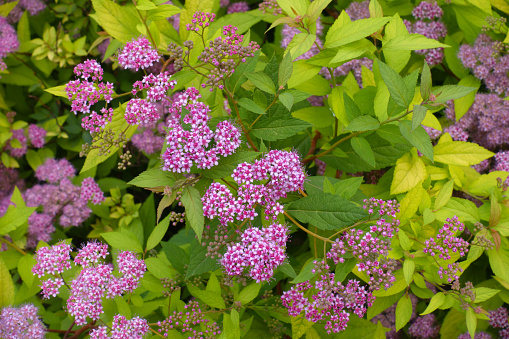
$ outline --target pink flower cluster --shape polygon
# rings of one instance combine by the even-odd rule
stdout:
[[[263,0],[259,5],[259,10],[263,11],[263,13],[267,13],[269,11],[267,10],[272,10],[272,14],[276,16],[280,14],[282,14],[282,9],[277,2],[277,0]]]
[[[445,38],[447,34],[447,28],[441,19],[443,12],[439,5],[433,2],[422,1],[420,4],[413,9],[412,14],[416,20],[413,24],[405,20],[405,23],[409,32],[423,35],[428,38],[437,40]],[[443,48],[431,49],[417,50],[416,53],[424,55],[427,63],[431,66],[437,65],[441,63],[444,57]]]
[[[66,85],[66,91],[68,98],[71,102],[71,111],[76,114],[79,112],[90,115],[83,118],[82,123],[83,128],[91,132],[97,132],[112,120],[113,109],[102,108],[98,114],[96,111],[91,111],[91,106],[95,104],[102,98],[107,104],[112,100],[113,90],[113,84],[106,82],[102,82],[103,69],[97,61],[93,60],[87,60],[74,68],[74,73],[79,79],[71,81]]]
[[[113,317],[113,322],[110,332],[106,326],[101,326],[91,331],[90,336],[91,339],[123,339],[127,338],[132,339],[142,339],[146,333],[148,333],[150,329],[147,320],[139,317],[135,317],[129,320],[128,320],[123,316],[118,314]]]
[[[131,39],[133,40],[126,43],[122,50],[119,53],[117,58],[120,66],[125,69],[132,69],[135,71],[148,68],[154,65],[161,57],[156,49],[152,45],[146,37],[140,36],[140,37]]]
[[[204,29],[210,25],[214,20],[216,15],[213,13],[209,13],[198,11],[193,14],[193,19],[192,17],[191,23],[186,25],[187,30],[192,31],[199,32],[200,28]]]
[[[369,18],[370,17],[369,6],[369,0],[366,0],[361,2],[353,1],[345,10],[345,11],[348,15],[352,21]]]
[[[0,70],[5,70],[7,67],[3,59],[9,54],[17,50],[19,46],[19,42],[17,36],[16,30],[10,25],[5,17],[0,17]]]
[[[105,259],[108,254],[107,245],[96,242],[90,242],[79,250],[74,260],[74,264],[83,267],[77,277],[70,282],[70,289],[67,304],[67,310],[75,319],[77,325],[85,325],[89,316],[93,320],[97,320],[103,312],[102,299],[105,295],[109,299],[134,291],[137,287],[146,270],[145,262],[137,258],[134,253],[127,251],[121,251],[117,258],[117,267],[121,277],[113,275],[113,266],[109,264],[103,264],[100,259]],[[66,270],[71,268],[70,254],[71,246],[62,242],[51,247],[41,247],[36,253],[37,264],[33,267],[32,272],[40,277],[46,274],[59,275]],[[43,297],[48,298],[59,294],[59,288],[65,284],[62,278],[44,280],[41,285]]]
[[[266,228],[251,227],[245,230],[241,236],[241,242],[228,245],[226,252],[220,261],[227,274],[231,276],[247,276],[253,279],[258,283],[264,281],[268,281],[272,278],[275,268],[282,264],[286,257],[286,243],[288,236],[288,226],[275,223]]]
[[[435,338],[439,337],[440,325],[436,324],[435,318],[435,314],[426,314],[426,315],[418,317],[410,327],[408,331],[411,336],[420,339]]]
[[[37,314],[38,312],[38,308],[32,304],[26,304],[19,307],[6,307],[1,310],[0,317],[0,337],[3,338],[22,339],[26,338],[33,339],[41,339],[45,338],[46,328]]]
[[[10,142],[7,145],[5,149],[9,151],[10,155],[16,158],[20,158],[24,155],[26,154],[27,150],[27,137],[26,137],[23,129],[17,129],[12,131],[12,135],[9,141],[14,140],[18,140],[21,145],[21,147],[13,147]]]
[[[38,126],[34,124],[30,124],[28,128],[28,136],[32,145],[37,148],[41,148],[44,147],[45,143],[45,137],[47,133],[47,132],[44,128],[38,127]]]
[[[201,96],[196,88],[190,87],[177,98],[173,102],[171,110],[172,116],[169,122],[169,130],[166,138],[168,147],[162,156],[163,164],[163,170],[180,173],[189,172],[194,164],[199,168],[203,169],[207,169],[217,165],[220,156],[224,157],[233,154],[240,145],[240,131],[228,121],[223,121],[218,124],[214,133],[207,124],[211,118],[209,114],[210,110],[208,106],[198,100]]]
[[[248,218],[252,220],[258,215],[255,209],[258,204],[265,209],[266,219],[272,216],[274,221],[278,214],[283,212],[283,206],[277,202],[281,198],[286,197],[287,193],[296,191],[303,188],[305,176],[298,153],[278,150],[272,150],[261,159],[251,163],[245,163],[239,164],[233,173],[232,177],[239,185],[237,198],[233,196],[227,187],[218,183],[212,183],[209,187],[202,199],[204,215],[211,219],[218,217],[222,225],[233,222],[235,214],[238,221]]]
[[[249,6],[247,2],[245,1],[239,1],[241,2],[236,2],[229,5],[227,9],[227,14],[236,13],[240,13],[249,11]]]
[[[367,307],[371,307],[375,299],[375,297],[355,280],[349,280],[345,286],[340,282],[336,282],[332,273],[327,273],[321,276],[319,280],[315,281],[314,285],[308,281],[296,285],[289,290],[284,292],[281,298],[283,305],[288,308],[289,315],[293,316],[297,316],[304,312],[307,320],[314,322],[325,320],[325,328],[328,334],[337,333],[346,329],[351,311],[361,318],[367,313]],[[309,292],[312,292],[311,299],[306,296]]]
[[[460,222],[456,216],[452,218],[447,218],[445,224],[439,231],[435,238],[431,238],[425,241],[425,248],[423,249],[423,253],[429,253],[433,258],[436,254],[441,260],[447,260],[451,259],[451,252],[458,253],[461,257],[468,253],[469,249],[469,243],[461,238],[455,236],[455,232],[462,232],[464,229],[464,225]],[[459,279],[458,273],[463,271],[457,262],[452,264],[448,264],[447,269],[440,266],[438,271],[440,278],[446,277],[449,282]]]

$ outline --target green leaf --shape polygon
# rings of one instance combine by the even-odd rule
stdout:
[[[236,339],[241,337],[241,333],[239,321],[239,317],[238,312],[234,309],[231,310],[231,315],[225,312],[223,314],[223,337],[221,338],[230,339]]]
[[[279,64],[278,77],[278,82],[279,86],[285,86],[288,82],[291,77],[293,70],[293,65],[291,52],[285,55],[280,65]]]
[[[462,98],[471,92],[478,89],[474,87],[469,87],[454,85],[447,85],[432,89],[433,96],[434,94],[436,98],[435,103],[445,103],[450,100]]]
[[[157,21],[157,20],[166,19],[181,12],[181,9],[175,6],[167,4],[162,4],[164,5],[158,5],[156,9],[153,9],[148,12],[148,20]]]
[[[476,288],[475,289],[475,303],[478,303],[483,302],[490,299],[494,296],[500,292],[500,290],[493,289],[485,287],[478,287]]]
[[[411,153],[404,154],[404,156],[397,160],[392,182],[390,190],[391,194],[395,194],[402,193],[409,191],[416,186],[425,179],[426,175],[426,168],[424,164],[420,158],[415,155]]]
[[[310,50],[314,44],[316,40],[316,34],[301,33],[297,33],[292,39],[288,45],[284,54],[286,58],[289,53],[294,60]]]
[[[374,18],[375,17],[383,17],[383,12],[382,8],[380,4],[377,0],[371,0],[369,4],[369,7],[370,17]]]
[[[210,291],[206,291],[202,290],[198,287],[192,284],[188,284],[187,287],[190,293],[197,298],[203,301],[204,303],[213,308],[223,309],[226,308],[224,300],[220,293],[211,293]]]
[[[331,126],[333,126],[334,122],[334,118],[330,109],[326,107],[318,106],[320,107],[315,106],[311,107],[308,107],[292,112],[292,116],[298,119],[303,120],[311,124],[318,128],[325,128]]]
[[[396,104],[403,107],[408,108],[410,102],[406,102],[406,94],[408,90],[403,79],[398,73],[388,66],[382,62],[378,61],[379,70],[383,80],[387,87],[392,97]]]
[[[403,136],[408,142],[429,159],[433,162],[434,156],[434,151],[429,134],[426,132],[422,126],[418,126],[415,130],[412,131],[412,122],[405,120],[401,120],[399,124],[400,131]]]
[[[168,171],[164,171],[158,168],[154,168],[145,171],[141,173],[135,178],[131,180],[128,184],[131,185],[146,188],[173,186],[175,183],[176,179],[174,174]]]
[[[246,162],[250,162],[260,155],[262,153],[256,152],[238,151],[233,154],[226,157],[220,158],[217,165],[203,172],[203,177],[213,179],[217,179],[224,178],[230,176],[239,164]]]
[[[475,90],[458,99],[454,99],[454,109],[456,121],[462,118],[468,111],[474,102],[476,96],[477,90]],[[472,74],[461,79],[458,84],[462,86],[473,87],[479,90],[480,84],[481,86],[481,81],[474,76]]]
[[[280,271],[289,277],[293,279],[297,276],[297,275],[293,267],[290,263],[286,261],[282,265],[278,266],[279,271]]]
[[[19,206],[17,207],[10,205],[7,210],[5,214],[0,218],[0,236],[5,235],[17,229],[27,222],[30,216],[38,207],[30,207],[22,206],[24,207]]]
[[[290,92],[283,92],[285,93],[281,93],[278,98],[281,103],[289,110],[287,111],[291,111],[292,108],[295,100],[293,96]]]
[[[318,0],[311,2],[311,3],[308,8],[306,13],[310,18],[310,22],[315,22],[319,17],[323,10],[330,4],[332,0]]]
[[[250,302],[256,298],[257,297],[261,287],[261,283],[251,283],[242,289],[235,301],[239,301],[244,305]]]
[[[168,216],[160,222],[154,229],[150,235],[147,241],[147,243],[146,252],[147,252],[152,249],[160,243],[167,231],[170,223],[169,216]]]
[[[104,240],[111,246],[116,249],[127,251],[133,251],[137,253],[142,253],[143,251],[141,244],[137,238],[132,232],[124,230],[122,233],[118,231],[114,232],[102,233],[101,235]]]
[[[227,82],[227,86],[233,94],[234,94],[247,79],[245,74],[249,73],[254,72],[256,66],[260,55],[260,51],[256,51],[253,57],[247,58],[246,62],[241,64],[236,67],[234,74],[229,77]]]
[[[161,242],[162,248],[168,260],[171,264],[173,268],[181,274],[185,274],[185,266],[189,264],[189,257],[185,250],[169,241],[167,242]]]
[[[484,160],[491,157],[495,154],[474,143],[458,141],[439,143],[434,147],[435,161],[447,164],[463,166],[469,166],[478,164]]]
[[[104,127],[105,132],[112,131],[117,137],[119,133],[125,131],[124,135],[128,139],[130,139],[138,127],[135,125],[128,125],[124,117],[126,107],[128,103],[125,103],[120,106],[114,110],[113,115],[112,121]],[[109,149],[109,153],[100,155],[100,149],[94,149],[89,152],[85,160],[85,162],[80,172],[80,174],[100,164],[108,159],[118,151],[118,146],[111,146]],[[93,144],[100,147],[101,140]]]
[[[474,311],[471,307],[468,307],[467,311],[466,312],[466,325],[471,338],[474,338],[477,326],[477,318]]]
[[[438,292],[432,297],[426,309],[421,315],[425,315],[431,313],[441,306],[445,301],[445,296],[442,292]]]
[[[0,5],[0,16],[5,17],[7,17],[11,11],[15,8],[18,3],[18,1],[12,1],[14,2],[10,2]]]
[[[425,36],[418,34],[409,34],[405,35],[400,35],[391,39],[385,44],[383,46],[383,51],[396,51],[415,50],[428,49],[449,47],[450,46],[441,43],[434,39],[426,38]]]
[[[292,337],[292,338],[297,339],[298,339],[304,335],[314,324],[314,322],[309,321],[305,318],[303,314],[302,313],[297,316],[293,317],[292,315],[291,319]]]
[[[318,272],[311,272],[313,271],[315,267],[314,260],[309,260],[304,266],[301,270],[299,274],[290,282],[293,284],[297,284],[309,280],[314,277],[317,273]]]
[[[424,61],[424,65],[422,69],[420,91],[422,99],[425,101],[428,99],[431,92],[432,82],[431,74],[430,69],[426,61]]]
[[[403,270],[405,281],[407,284],[409,286],[413,279],[413,275],[415,268],[415,262],[412,260],[407,258],[407,259],[404,260],[403,265]],[[405,232],[401,230],[400,230],[399,232]]]
[[[346,277],[350,273],[357,263],[357,260],[354,258],[349,258],[343,263],[338,263],[336,266],[334,274],[335,274],[335,281],[338,282],[343,282]]]
[[[302,222],[312,224],[320,229],[329,230],[338,230],[351,225],[360,219],[366,216],[366,212],[355,204],[337,195],[325,194],[308,196],[292,202],[286,205],[287,212]]]
[[[406,251],[409,251],[411,247],[411,242],[408,236],[405,232],[401,230],[402,231],[398,232],[398,236],[402,249]],[[411,191],[412,192],[411,190],[409,193],[409,195]]]
[[[278,0],[277,2],[281,8],[285,11],[287,15],[293,18],[294,18],[298,15],[300,16],[304,16],[309,6],[309,2],[305,0]]]
[[[411,132],[413,132],[416,128],[420,126],[422,122],[426,115],[427,109],[425,106],[418,105],[414,105],[413,113],[412,118],[412,123]]]
[[[210,257],[206,257],[207,250],[206,246],[204,246],[197,241],[195,241],[191,247],[190,251],[191,255],[189,262],[188,267],[186,274],[186,279],[198,275],[208,272],[217,270],[220,266],[218,263],[217,259],[211,259]]]
[[[287,119],[275,117],[258,122],[251,131],[251,134],[256,137],[265,141],[274,141],[278,140],[285,139],[298,133],[312,126],[312,125],[307,122],[297,119]]]
[[[376,47],[374,46],[372,42],[366,39],[361,39],[361,40],[349,43],[349,44],[340,47],[337,52],[335,56],[331,59],[330,64],[331,66],[335,64],[344,62],[350,60],[355,59],[361,56],[365,53],[372,53],[376,51]]]
[[[447,183],[443,185],[436,197],[434,204],[434,210],[438,210],[447,204],[450,199],[452,196],[453,189],[454,185],[454,179],[450,179]]]
[[[351,145],[355,152],[365,161],[372,166],[375,167],[376,162],[375,159],[374,154],[369,143],[364,138],[360,137],[355,137],[351,139]]]
[[[18,262],[17,269],[20,276],[28,287],[31,287],[33,282],[35,278],[35,276],[32,272],[32,267],[34,267],[37,262],[29,252],[25,256],[21,257],[21,258]]]
[[[256,104],[255,102],[248,98],[241,98],[241,99],[237,101],[238,105],[253,113],[261,115],[266,114],[265,110]]]
[[[14,285],[12,278],[6,265],[2,257],[0,255],[0,307],[8,306],[14,303],[15,292]]]
[[[68,98],[68,96],[66,90],[67,85],[59,85],[61,86],[57,86],[45,89],[44,91],[45,91],[55,96],[61,97]]]
[[[391,18],[389,17],[383,17],[381,18],[374,18],[362,19],[339,26],[333,25],[328,31],[324,47],[329,48],[342,46],[366,37],[380,30]]]
[[[135,7],[129,4],[121,6],[110,0],[92,0],[92,5],[96,12],[97,13],[88,15],[93,18],[98,23],[100,24],[109,35],[123,43],[130,41],[133,37],[138,37],[139,33],[137,29],[137,25],[142,23],[140,16],[139,16]]]
[[[253,73],[249,73],[245,74],[248,79],[254,84],[254,86],[265,92],[272,94],[275,94],[276,92],[275,86],[273,82],[268,75],[262,72],[257,72]]]
[[[198,238],[198,241],[201,242],[202,235],[204,226],[204,222],[203,207],[200,194],[198,190],[191,186],[187,186],[182,190],[181,201],[185,208],[186,219],[189,223],[191,227],[195,232]]]
[[[410,319],[412,314],[413,309],[412,302],[410,298],[407,294],[404,294],[398,302],[396,309],[395,316],[396,314],[396,322],[395,320],[396,331],[398,331],[406,325]]]
[[[352,120],[348,126],[346,128],[347,130],[354,131],[362,131],[375,130],[379,128],[380,124],[377,119],[376,119],[371,116],[367,115],[363,115]]]

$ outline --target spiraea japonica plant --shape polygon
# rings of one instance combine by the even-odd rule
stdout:
[[[508,336],[509,270],[509,201],[507,192],[509,171],[508,47],[507,6],[503,2],[411,1],[395,4],[385,1],[282,0],[235,2],[226,0],[150,1],[85,0],[52,4],[41,15],[42,3],[25,1],[1,4],[0,46],[0,146],[2,150],[0,169],[0,338],[383,338],[503,338]],[[20,92],[33,99],[33,111],[9,97]]]

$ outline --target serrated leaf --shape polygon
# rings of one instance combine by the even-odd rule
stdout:
[[[189,264],[189,257],[185,250],[178,246],[168,241],[169,242],[162,242],[162,248],[168,260],[171,264],[173,268],[181,274],[185,274],[185,266]]]
[[[412,131],[412,122],[405,120],[399,122],[400,131],[404,138],[413,146],[425,156],[432,161],[434,160],[434,151],[429,134],[426,132],[422,126],[417,126],[415,130]]]
[[[413,309],[412,302],[410,298],[407,294],[404,294],[398,302],[397,306],[396,307],[396,322],[395,320],[396,331],[398,331],[406,325],[410,319],[412,314]]]
[[[169,216],[168,216],[160,222],[158,224],[153,230],[150,235],[147,241],[147,243],[146,252],[152,249],[160,243],[167,231],[170,223]]]
[[[356,118],[351,121],[346,128],[347,130],[352,131],[365,131],[379,129],[380,125],[377,119],[373,118],[372,116],[364,115]]]
[[[293,70],[293,65],[291,52],[288,52],[283,58],[278,70],[278,82],[279,86],[285,86],[291,77]]]
[[[213,308],[223,309],[226,308],[225,302],[220,293],[212,293],[209,291],[205,291],[194,285],[188,283],[187,287],[190,293],[197,298],[203,301],[204,303]]]
[[[394,70],[382,62],[378,60],[378,65],[382,78],[388,89],[390,93],[392,98],[396,104],[402,107],[408,108],[410,103],[406,101],[406,94],[408,91],[407,87],[402,77]]]
[[[306,13],[310,18],[312,22],[316,21],[324,9],[329,5],[332,0],[318,0],[311,2],[311,3],[308,8]]]
[[[298,133],[312,126],[311,124],[302,120],[296,119],[271,118],[258,122],[251,131],[252,135],[265,141],[274,141],[278,140],[285,139]]]
[[[292,202],[286,206],[286,211],[296,218],[300,221],[305,223],[309,223],[321,229],[328,230],[338,230],[351,225],[367,215],[365,211],[353,203],[337,195],[325,194],[308,196]]]
[[[128,184],[135,186],[146,188],[158,187],[163,186],[173,186],[175,182],[175,175],[172,173],[158,168],[154,168],[145,171],[141,173],[135,178],[131,180]]]
[[[473,87],[469,87],[454,85],[447,85],[432,89],[432,92],[436,98],[435,103],[445,103],[450,100],[457,99],[461,98],[478,88]]]
[[[442,292],[438,292],[432,297],[426,309],[421,315],[425,315],[431,313],[441,306],[444,302],[445,300],[445,296]]]
[[[211,259],[210,257],[206,257],[207,247],[203,245],[196,241],[192,243],[190,251],[189,250],[190,256],[189,262],[186,274],[186,279],[200,274],[217,270],[220,266],[218,263],[217,259]]]
[[[400,35],[389,40],[383,47],[383,51],[395,51],[416,50],[438,48],[446,48],[450,46],[441,43],[434,39],[431,39],[419,34],[408,34],[406,35]]]
[[[409,286],[413,279],[413,275],[415,268],[415,262],[412,260],[407,258],[407,259],[404,260],[403,265],[403,270],[405,281],[407,284]],[[401,229],[400,232],[403,232]]]
[[[389,17],[384,17],[380,18],[372,18],[362,19],[347,23],[341,26],[332,26],[328,31],[324,47],[329,48],[342,46],[366,37],[380,30],[391,18]]]
[[[195,188],[191,186],[187,186],[182,190],[181,201],[185,208],[186,219],[189,223],[191,227],[195,232],[198,238],[198,241],[201,242],[202,235],[204,227],[204,223],[203,206],[200,195],[199,191]]]
[[[237,104],[250,112],[261,115],[266,114],[265,110],[259,106],[252,100],[248,98],[241,98],[241,99],[237,101]]]
[[[445,206],[452,196],[453,189],[454,185],[454,179],[450,179],[447,183],[443,185],[436,197],[434,204],[434,210],[438,210],[444,206]]]
[[[374,154],[369,143],[364,138],[360,137],[355,137],[351,139],[351,145],[355,152],[365,161],[369,164],[374,167],[376,163],[375,159]]]
[[[391,194],[395,194],[407,192],[424,180],[426,176],[426,168],[424,164],[420,158],[412,155],[411,153],[407,153],[396,162],[396,166],[390,191],[391,191]]]
[[[438,143],[433,149],[435,156],[435,161],[447,164],[463,166],[469,166],[478,164],[484,160],[491,157],[495,154],[474,143],[459,141],[454,141],[450,142]]]
[[[268,75],[262,72],[258,72],[254,73],[249,73],[245,74],[248,79],[254,84],[254,86],[265,92],[272,94],[275,94],[276,92],[275,86],[273,82]]]
[[[419,126],[420,126],[426,115],[427,109],[426,107],[419,105],[414,105],[413,113],[412,118],[412,126],[411,131],[413,131]]]

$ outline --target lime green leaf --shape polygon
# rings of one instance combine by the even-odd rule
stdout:
[[[325,194],[308,196],[292,202],[286,206],[286,210],[293,216],[302,222],[312,224],[320,229],[331,230],[341,229],[351,225],[356,221],[366,216],[366,212],[361,208],[357,206],[353,203],[337,195]]]
[[[466,323],[468,331],[472,339],[473,337],[474,339],[476,329],[477,327],[477,318],[474,311],[471,307],[468,307],[467,311],[466,312]]]
[[[18,262],[18,267],[17,265],[18,272],[20,276],[28,287],[31,287],[34,280],[35,276],[32,272],[32,267],[34,267],[37,262],[30,253],[27,253],[26,255],[21,258]]]
[[[279,86],[285,86],[288,82],[291,77],[293,70],[293,65],[291,52],[285,55],[280,65],[279,64],[278,76],[278,80]]]
[[[287,15],[294,18],[298,15],[303,17],[306,13],[309,6],[309,1],[305,0],[277,0],[277,2],[281,8],[285,11]]]
[[[160,243],[167,231],[170,223],[169,216],[168,216],[160,222],[159,223],[154,229],[150,235],[147,241],[147,244],[146,251],[148,251],[152,249]]]
[[[423,99],[423,100],[427,100],[428,99],[431,92],[431,89],[432,81],[430,69],[428,65],[425,60],[424,65],[422,70],[421,79],[420,92]]]
[[[0,307],[8,306],[13,304],[15,295],[14,282],[13,284],[12,278],[6,265],[1,256],[0,258]]]
[[[394,51],[417,50],[424,49],[441,48],[448,47],[450,46],[441,43],[434,39],[429,39],[422,35],[418,34],[408,34],[406,35],[400,35],[391,39],[385,44],[383,46],[383,51]]]
[[[220,293],[212,293],[209,291],[202,290],[198,287],[192,284],[188,284],[187,287],[190,293],[197,298],[203,301],[204,303],[213,308],[223,309],[226,308],[224,300]]]
[[[241,333],[239,321],[239,317],[238,312],[234,309],[231,310],[231,315],[225,312],[223,314],[223,338],[228,339],[236,339],[241,337]]]
[[[377,0],[371,0],[369,4],[369,7],[370,17],[374,18],[375,17],[383,17],[383,12],[382,8],[380,4]]]
[[[276,92],[275,86],[269,76],[262,72],[258,72],[254,73],[247,73],[246,76],[254,85],[256,87],[263,91],[271,94],[275,94]]]
[[[314,322],[309,321],[305,318],[303,314],[301,312],[301,314],[295,317],[291,317],[292,337],[292,338],[297,339],[298,339],[304,335],[310,327],[311,328],[314,324]]]
[[[372,42],[366,39],[361,39],[361,40],[350,43],[346,45],[340,47],[334,57],[330,62],[331,65],[336,63],[340,63],[357,58],[361,56],[365,53],[373,53],[376,49]]]
[[[199,191],[195,188],[191,186],[188,186],[183,189],[181,197],[181,201],[185,208],[186,215],[185,218],[189,223],[191,227],[195,232],[198,238],[198,241],[202,242],[201,241],[204,225],[203,207]]]
[[[445,295],[441,292],[439,292],[433,296],[430,301],[426,309],[421,315],[425,315],[431,313],[441,306],[445,301]]]
[[[435,103],[445,103],[450,100],[462,98],[471,92],[478,89],[474,87],[468,87],[456,85],[447,85],[432,89],[432,92],[436,98]]]
[[[91,0],[96,13],[89,15],[98,23],[114,38],[123,43],[130,41],[133,37],[138,37],[139,33],[136,27],[139,24],[143,24],[137,12],[135,7],[129,4],[121,6],[110,0]]]
[[[174,174],[170,172],[157,168],[153,168],[145,171],[141,173],[135,178],[131,180],[128,184],[131,185],[146,188],[172,186],[174,185],[176,179]]]
[[[442,186],[442,187],[436,197],[434,204],[434,210],[438,210],[444,206],[445,206],[452,196],[452,193],[454,185],[454,179],[452,179]]]
[[[434,147],[435,161],[447,164],[463,166],[469,166],[478,164],[484,160],[491,157],[495,154],[474,143],[458,141],[439,143]]]
[[[481,81],[472,75],[470,75],[461,79],[458,84],[464,86],[476,88],[477,89],[460,98],[454,100],[454,107],[456,122],[460,119],[465,115],[472,105],[474,103],[476,94],[481,84]]]
[[[396,320],[395,324],[396,328],[396,331],[398,331],[406,325],[410,319],[412,314],[413,309],[412,302],[410,298],[407,294],[404,294],[398,302],[397,306],[396,307]]]
[[[251,283],[251,284],[244,287],[235,300],[235,301],[239,301],[244,305],[250,302],[256,298],[257,297],[261,287],[261,283]]]
[[[377,119],[373,118],[374,117],[367,115],[363,115],[365,116],[360,116],[354,119],[350,122],[346,128],[347,130],[354,131],[365,131],[378,129],[380,126],[380,124]]]
[[[136,236],[132,232],[125,230],[121,232],[110,232],[101,234],[102,238],[111,246],[116,249],[127,251],[133,251],[137,253],[142,253],[143,251],[142,247],[139,241]]]
[[[383,80],[387,86],[392,98],[393,98],[397,105],[407,108],[411,102],[406,102],[406,94],[408,91],[407,87],[403,79],[398,73],[388,66],[382,62],[378,61],[379,70]]]
[[[312,124],[318,128],[324,128],[330,126],[332,126],[334,122],[334,118],[330,109],[326,107],[318,107],[314,106],[312,107],[307,107],[294,112],[292,112],[292,116],[298,119],[303,120]]]
[[[156,9],[153,9],[148,12],[148,20],[157,21],[157,20],[166,19],[181,12],[181,9],[175,6],[167,4],[162,4],[164,5],[158,5]]]
[[[61,97],[68,98],[68,96],[65,89],[67,85],[59,85],[61,86],[57,86],[45,89],[44,91],[45,91],[55,96]]]
[[[287,111],[291,111],[292,108],[295,100],[293,96],[290,92],[286,91],[286,92],[280,94],[278,98],[281,103],[289,110]]]
[[[415,268],[415,262],[412,260],[407,258],[407,259],[404,260],[403,265],[403,270],[405,281],[407,284],[409,286],[413,279],[413,275]],[[400,232],[403,232],[401,229]]]
[[[346,24],[342,26],[337,26],[333,25],[329,30],[326,37],[325,46],[327,48],[339,47],[364,38],[380,30],[391,18],[389,17],[384,17],[380,18],[370,18],[357,20]]]
[[[391,194],[395,194],[407,192],[416,186],[426,178],[426,168],[424,164],[420,158],[411,154],[413,153],[407,153],[397,161],[392,183],[391,186]]]
[[[309,51],[314,44],[316,40],[316,34],[300,33],[294,36],[288,45],[285,51],[285,58],[289,53],[294,60],[303,54]]]

